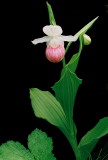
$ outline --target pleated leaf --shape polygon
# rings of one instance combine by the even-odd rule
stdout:
[[[82,80],[77,77],[75,73],[72,73],[66,66],[64,73],[59,81],[55,83],[55,85],[51,88],[55,91],[55,95],[57,99],[60,103],[63,108],[64,111],[68,120],[68,124],[70,121],[70,124],[73,116],[73,111],[74,103],[76,95],[78,88],[82,81]]]
[[[92,151],[101,137],[106,136],[104,135],[108,134],[108,117],[106,117],[100,120],[99,121],[94,128],[87,132],[82,138],[78,146],[79,150],[80,150],[81,154],[83,160],[87,160],[87,159],[90,155]]]
[[[68,64],[62,69],[61,76],[60,80],[54,84],[55,85],[51,88],[54,90],[55,94],[55,95],[57,99],[60,103],[63,108],[64,111],[66,115],[69,125],[71,125],[73,117],[73,111],[74,105],[76,94],[78,90],[79,86],[82,82],[82,80],[78,78],[74,72],[75,71],[78,64],[78,63],[83,46],[83,36],[80,36],[80,42],[79,49],[78,53],[77,53],[73,56]],[[73,126],[75,126],[74,124]]]
[[[36,88],[32,88],[31,90],[30,88],[30,96],[33,109],[35,114],[38,118],[42,118],[46,120],[52,124],[60,128],[64,128],[63,129],[67,127],[67,124],[65,114],[60,104],[56,99],[50,92],[46,91],[42,91]]]

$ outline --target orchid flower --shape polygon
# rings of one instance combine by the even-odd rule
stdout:
[[[32,41],[33,44],[35,45],[39,43],[47,42],[46,53],[45,51],[47,59],[51,62],[55,63],[59,62],[64,58],[65,54],[64,41],[70,42],[71,41],[76,41],[77,39],[77,37],[71,35],[67,36],[60,35],[63,33],[61,32],[63,32],[61,27],[57,25],[48,25],[43,27],[43,32],[48,36],[41,37],[43,38],[38,38]]]

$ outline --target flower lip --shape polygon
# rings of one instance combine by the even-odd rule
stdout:
[[[59,36],[63,33],[61,32],[63,32],[61,27],[57,25],[47,25],[43,27],[43,32],[47,35],[52,37]]]
[[[65,54],[65,49],[63,45],[60,45],[56,48],[54,48],[49,45],[48,45],[46,49],[46,57],[50,62],[57,63],[59,62],[64,58]]]

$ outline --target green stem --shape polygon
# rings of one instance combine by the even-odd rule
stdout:
[[[66,50],[66,54],[68,50],[72,43],[73,42],[69,42],[67,45]]]
[[[63,68],[64,68],[66,64],[65,57],[62,59]]]
[[[77,160],[81,160],[81,157],[80,152],[78,148],[77,142],[75,138],[72,134],[71,134],[67,136],[67,138],[74,152],[76,159]]]
[[[78,147],[77,140],[75,133],[73,131],[73,127],[69,127],[68,129],[64,130],[65,129],[60,129],[65,136],[69,142],[74,153],[76,158],[76,160],[83,160],[81,156],[81,155],[80,151]],[[69,130],[69,128],[70,128],[70,129]]]

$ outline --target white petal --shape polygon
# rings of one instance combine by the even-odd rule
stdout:
[[[79,38],[78,37],[69,35],[70,36],[65,36],[61,35],[60,38],[64,41],[70,42],[71,41],[75,41]]]
[[[43,31],[46,35],[51,36],[58,36],[62,34],[62,32],[63,32],[61,27],[57,25],[48,25],[44,27],[43,26]]]
[[[52,39],[48,36],[43,36],[45,37],[35,39],[32,41],[31,42],[35,45],[39,43],[47,42],[51,40]]]

